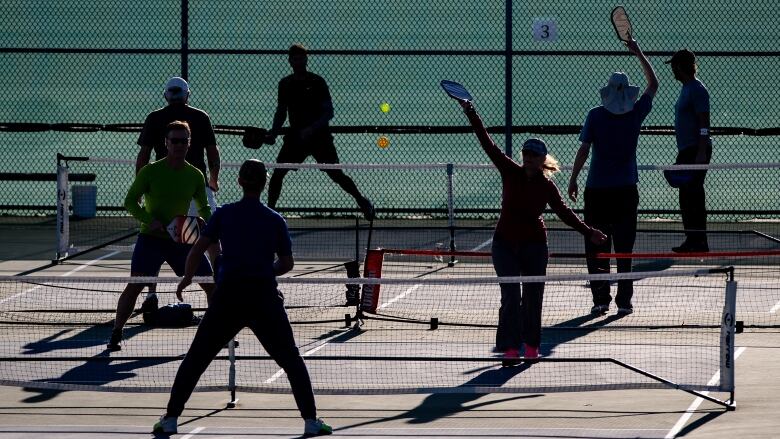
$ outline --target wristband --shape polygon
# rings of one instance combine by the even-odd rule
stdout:
[[[699,136],[709,136],[709,129],[707,128],[700,128]]]

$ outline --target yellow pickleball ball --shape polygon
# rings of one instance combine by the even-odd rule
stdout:
[[[380,104],[380,111],[384,113],[388,113],[389,112],[391,108],[389,104],[390,103],[384,102]]]
[[[390,143],[390,142],[388,138],[384,136],[380,136],[377,140],[377,146],[380,148],[384,149],[388,147]]]

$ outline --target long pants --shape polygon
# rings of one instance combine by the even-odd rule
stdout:
[[[268,353],[285,372],[289,379],[294,397],[302,418],[307,419],[316,419],[316,408],[310,378],[304,362],[298,351],[287,315],[283,305],[283,298],[276,288],[275,280],[244,279],[219,283],[213,299],[200,323],[189,350],[179,368],[172,389],[167,408],[167,416],[180,416],[184,407],[200,377],[217,354],[242,328],[249,327]]]
[[[606,241],[599,245],[592,243],[588,237],[585,238],[586,255],[594,255],[598,253],[609,253],[613,245],[616,253],[631,253],[635,244],[637,224],[637,212],[639,200],[638,190],[636,185],[611,188],[586,188],[584,194],[584,217],[587,224],[602,231],[607,237]],[[609,281],[591,281],[590,286],[594,305],[607,305],[611,302],[610,287]],[[618,307],[632,308],[631,302],[633,294],[633,280],[619,280],[615,301]],[[587,257],[586,261],[589,274],[602,274],[610,272],[610,260],[606,258]],[[621,259],[616,260],[617,273],[627,273],[632,271],[632,259]]]
[[[544,283],[534,283],[510,284],[500,284],[501,294],[501,301],[496,339],[496,350],[503,351],[512,348],[518,349],[523,342],[534,347],[540,346],[541,340],[541,323]],[[492,245],[492,260],[497,276],[528,276],[545,275],[548,259],[548,248],[546,243],[529,243],[515,246],[494,237]]]
[[[702,244],[707,243],[707,237],[706,233],[707,223],[706,194],[705,195],[704,183],[707,171],[704,170],[700,171],[693,171],[694,177],[689,183],[682,185],[679,189],[679,201],[683,225],[686,232],[686,242],[693,244]],[[698,150],[698,146],[692,146],[679,151],[676,159],[675,164],[694,164]],[[712,146],[710,143],[706,153],[706,163],[709,164],[712,156]]]

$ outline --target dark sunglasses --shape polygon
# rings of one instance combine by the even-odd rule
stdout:
[[[173,138],[169,137],[166,139],[172,144],[186,144],[190,141],[189,140],[188,138],[178,137]]]

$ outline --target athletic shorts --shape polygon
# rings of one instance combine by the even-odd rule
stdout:
[[[165,239],[145,234],[139,234],[136,242],[131,261],[131,274],[137,276],[157,276],[164,261],[173,269],[177,276],[183,276],[186,259],[192,245],[173,242],[169,239]],[[208,259],[204,254],[201,258],[200,264],[196,272],[196,276],[211,276],[213,272]]]
[[[297,137],[297,134],[288,134],[284,136],[284,140],[276,161],[278,163],[302,163],[307,157],[312,156],[317,163],[335,164],[340,163],[337,154],[332,135],[327,133],[315,135],[303,142]]]

